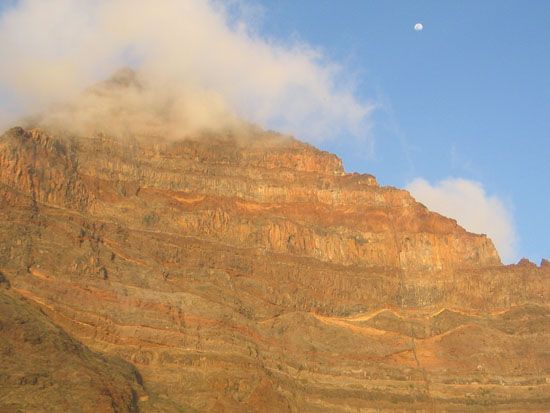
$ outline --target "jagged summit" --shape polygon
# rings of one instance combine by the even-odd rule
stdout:
[[[138,73],[130,67],[123,67],[115,72],[108,78],[93,85],[86,90],[81,98],[85,100],[91,96],[98,98],[111,99],[121,99],[120,104],[124,103],[123,98],[125,94],[137,94],[143,91],[145,86]],[[78,100],[72,103],[74,104],[78,104]]]
[[[116,72],[108,79],[95,84],[62,104],[56,104],[27,119],[24,126],[28,128],[39,128],[57,135],[73,135],[81,137],[88,137],[101,133],[118,139],[165,140],[179,140],[205,134],[223,135],[227,131],[243,135],[255,128],[236,117],[220,97],[212,93],[198,92],[192,88],[178,87],[156,79],[152,76],[145,76],[127,67]]]
[[[125,67],[118,70],[109,78],[103,84],[122,87],[141,87],[141,83],[138,79],[138,75],[133,69],[128,67]]]

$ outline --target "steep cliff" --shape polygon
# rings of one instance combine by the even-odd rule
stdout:
[[[0,269],[14,292],[39,305],[56,324],[94,350],[121,357],[135,365],[143,376],[147,393],[138,404],[143,411],[176,411],[183,408],[211,411],[347,411],[364,408],[394,409],[403,408],[463,410],[470,407],[491,406],[504,409],[539,409],[549,402],[550,360],[547,353],[550,320],[548,293],[550,274],[549,265],[502,265],[491,241],[486,236],[468,233],[454,221],[426,209],[405,191],[378,185],[373,175],[345,174],[339,158],[288,137],[249,128],[177,140],[119,138],[102,133],[79,137],[36,129],[13,128],[0,138]]]

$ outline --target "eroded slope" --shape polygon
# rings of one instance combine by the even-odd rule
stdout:
[[[0,286],[0,412],[49,412],[56,411],[107,412],[138,412],[138,399],[144,392],[141,385],[139,373],[131,366],[119,358],[109,357],[95,353],[72,338],[49,320],[45,314],[15,294]]]

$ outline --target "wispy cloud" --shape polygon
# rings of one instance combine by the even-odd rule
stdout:
[[[121,66],[139,67],[140,76],[155,90],[171,93],[152,99],[179,103],[173,107],[178,119],[210,127],[223,111],[270,128],[278,129],[313,142],[345,135],[363,137],[369,126],[369,116],[373,106],[356,98],[353,87],[337,64],[326,59],[321,52],[304,43],[285,44],[262,36],[258,31],[250,9],[240,6],[241,2],[231,2],[230,6],[204,0],[102,0],[90,1],[68,0],[20,0],[0,17],[0,95],[10,95],[27,111],[38,111],[47,105],[71,99],[85,87],[106,77]]]
[[[429,209],[453,218],[461,225],[470,232],[487,234],[493,241],[503,261],[509,263],[517,260],[517,253],[516,248],[517,238],[511,211],[499,197],[487,194],[481,183],[459,178],[450,178],[431,184],[423,178],[416,178],[405,188],[420,202],[426,205]]]

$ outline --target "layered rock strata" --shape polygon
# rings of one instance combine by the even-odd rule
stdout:
[[[123,140],[103,135],[83,137],[58,136],[42,130],[14,128],[0,138],[0,269],[15,293],[38,305],[52,321],[93,350],[120,357],[135,365],[143,377],[145,394],[136,406],[143,411],[353,411],[372,408],[462,411],[466,409],[540,410],[550,402],[549,314],[548,305],[550,267],[521,264],[504,267],[488,237],[469,233],[452,220],[427,210],[405,191],[378,185],[373,175],[345,174],[339,158],[290,138],[249,128],[243,136],[233,133],[172,142],[157,140]]]
[[[115,411],[139,412],[139,398],[146,396],[141,384],[141,377],[134,367],[118,358],[108,357],[93,352],[69,336],[57,326],[52,323],[40,310],[17,295],[0,286],[0,412],[29,412],[78,411],[82,412]]]

